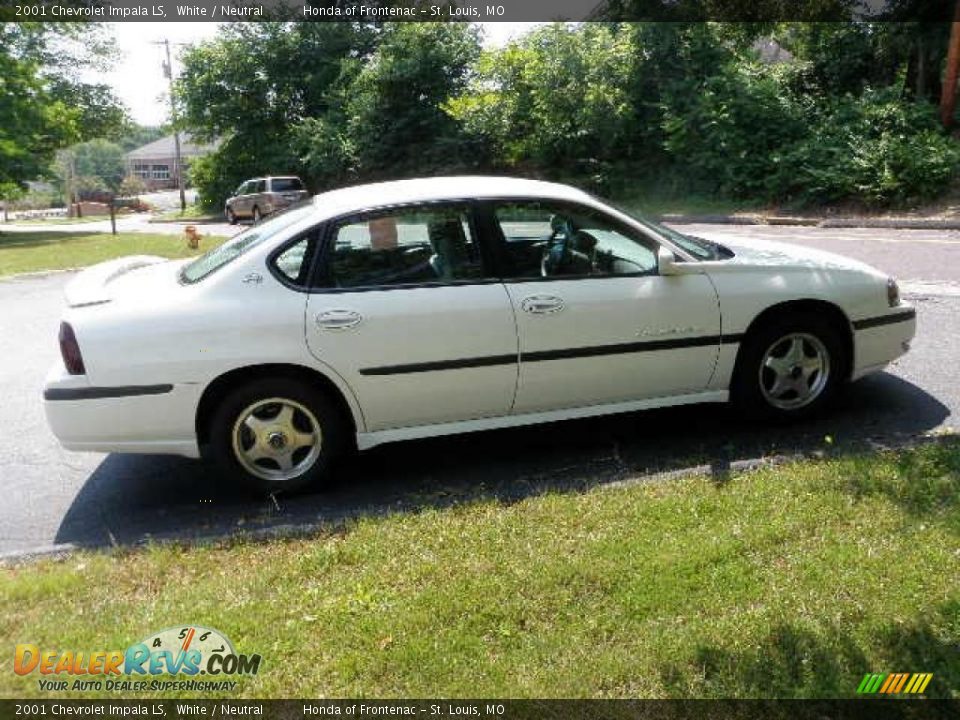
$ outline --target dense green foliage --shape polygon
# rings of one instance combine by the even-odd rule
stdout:
[[[245,178],[266,173],[297,173],[316,191],[351,182],[416,175],[472,171],[498,171],[572,181],[606,193],[627,195],[639,186],[680,194],[689,192],[765,202],[810,203],[857,202],[868,205],[903,205],[933,198],[948,189],[960,163],[960,145],[939,127],[935,108],[949,29],[946,23],[597,23],[544,25],[504,47],[483,50],[476,29],[464,24],[239,24],[188,53],[177,91],[186,127],[208,139],[220,138],[218,151],[193,166],[193,179],[204,202],[215,207]]]
[[[107,85],[86,82],[78,79],[78,70],[87,67],[96,67],[110,57],[110,49],[102,30],[85,23],[2,23],[0,27],[0,197],[16,196],[22,189],[23,182],[46,175],[57,150],[75,142],[119,132],[127,125],[126,113]]]

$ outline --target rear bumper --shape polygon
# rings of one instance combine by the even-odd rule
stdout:
[[[201,389],[197,384],[92,387],[85,376],[69,375],[60,363],[49,371],[44,388],[44,410],[52,432],[66,449],[80,451],[161,454],[172,454],[195,458],[200,456],[195,430],[195,415]]]
[[[885,315],[854,321],[854,358],[851,379],[855,380],[868,374],[882,370],[891,362],[907,352],[916,333],[916,323],[915,310],[911,307],[902,307],[893,308]]]

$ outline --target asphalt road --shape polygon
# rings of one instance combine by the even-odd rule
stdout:
[[[688,407],[384,446],[345,462],[329,492],[275,501],[251,499],[199,461],[162,457],[70,453],[60,448],[46,426],[39,398],[43,377],[57,354],[56,334],[62,302],[62,287],[70,276],[62,273],[0,281],[0,472],[0,554],[67,544],[90,546],[135,543],[151,537],[188,539],[232,531],[308,525],[375,513],[406,512],[471,498],[493,498],[506,503],[546,491],[575,491],[649,473],[705,462],[721,483],[731,462],[773,453],[846,452],[872,444],[894,442],[956,424],[960,406],[956,360],[960,354],[960,233],[941,232],[764,227],[682,226],[684,231],[718,239],[738,234],[782,239],[850,254],[903,278],[909,299],[917,305],[919,329],[913,351],[886,372],[851,386],[837,411],[827,418],[790,428],[758,427],[741,420],[730,408],[709,406]]]

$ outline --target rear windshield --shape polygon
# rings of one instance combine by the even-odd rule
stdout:
[[[274,192],[295,191],[303,190],[303,185],[299,178],[275,178],[272,182],[272,188]]]
[[[229,263],[253,247],[299,221],[309,216],[314,210],[313,202],[305,201],[296,204],[243,232],[185,266],[180,273],[181,282],[189,284],[197,282]]]

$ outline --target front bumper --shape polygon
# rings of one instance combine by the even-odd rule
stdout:
[[[853,321],[854,337],[854,358],[851,379],[855,380],[868,374],[882,370],[891,362],[907,352],[916,332],[916,319],[915,310],[909,306],[897,306],[884,315]]]
[[[173,454],[196,458],[200,456],[195,429],[195,419],[201,388],[196,384],[92,387],[85,376],[69,375],[59,362],[48,373],[44,387],[44,408],[48,423],[54,435],[67,450],[81,451],[161,454]]]

